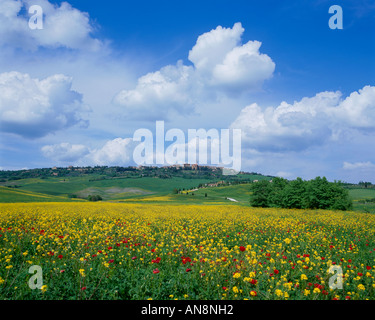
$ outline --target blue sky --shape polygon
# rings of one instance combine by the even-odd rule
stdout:
[[[132,165],[133,132],[141,127],[155,130],[155,120],[166,120],[166,128],[179,128],[185,132],[191,128],[238,128],[242,130],[242,169],[291,178],[299,176],[309,179],[319,175],[350,182],[375,181],[375,4],[369,0],[311,1],[164,1],[105,1],[72,0],[67,2],[40,0],[3,0],[0,6],[0,106],[1,117],[0,166],[4,170],[27,168],[76,165]],[[27,9],[34,4],[40,5],[44,13],[44,30],[29,30]],[[331,16],[328,11],[332,5],[341,5],[343,12],[343,30],[331,30],[327,24]]]

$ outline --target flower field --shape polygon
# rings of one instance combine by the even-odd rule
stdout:
[[[375,215],[349,212],[273,209],[257,209],[248,207],[209,205],[205,206],[109,203],[19,203],[15,204],[0,204],[0,299],[200,299],[263,299],[283,299],[354,300],[375,298]],[[41,266],[43,282],[35,289],[30,289],[29,282],[34,273],[29,273],[29,267]],[[332,275],[342,279],[342,288],[330,289],[329,280]],[[342,269],[335,274],[327,272],[332,265]]]

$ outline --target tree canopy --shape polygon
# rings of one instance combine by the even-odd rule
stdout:
[[[282,178],[277,177],[270,182],[266,180],[262,180],[252,184],[251,188],[252,192],[250,204],[255,207],[279,207],[283,208],[316,209],[347,210],[352,209],[352,202],[346,189],[344,189],[340,182],[330,182],[324,177],[320,177],[307,181],[298,178],[290,181]]]

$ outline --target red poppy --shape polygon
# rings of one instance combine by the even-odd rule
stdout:
[[[189,272],[193,270],[191,268],[188,268],[187,267],[186,272]]]
[[[182,259],[182,263],[185,264],[188,262],[190,263],[191,261],[192,260],[188,257],[181,256],[183,257],[181,257]]]
[[[152,259],[152,263],[158,263],[162,260],[161,259],[160,257],[155,258],[157,259]]]
[[[58,257],[60,259],[64,258],[62,257],[64,256],[60,254]]]
[[[243,252],[247,249],[243,246],[240,246],[239,248],[241,252]]]
[[[371,266],[367,266],[366,268],[367,270],[371,270]]]
[[[153,272],[154,274],[158,274],[160,271],[159,272],[158,268],[154,269]]]
[[[133,256],[132,259],[133,260],[137,259],[137,257],[135,256]]]
[[[279,270],[275,269],[274,272],[274,274],[278,274],[279,272]]]

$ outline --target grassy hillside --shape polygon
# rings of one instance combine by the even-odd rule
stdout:
[[[227,186],[207,187],[192,191],[201,184],[212,183],[213,179],[201,178],[191,178],[175,177],[171,178],[149,177],[118,177],[110,178],[97,174],[87,174],[77,177],[48,177],[11,180],[0,182],[0,202],[41,202],[84,201],[90,195],[100,195],[104,201],[139,202],[169,204],[219,204],[242,205],[249,206],[250,184],[240,184]],[[348,191],[353,201],[355,211],[375,213],[375,201],[370,199],[375,199],[375,189],[353,188]],[[238,180],[270,179],[269,177],[252,174],[238,175]],[[173,194],[174,188],[184,191],[180,194]]]
[[[81,199],[70,199],[66,197],[62,196],[54,196],[46,194],[40,193],[24,190],[9,188],[0,186],[0,202],[6,203],[25,202],[54,202],[77,201],[86,201]]]
[[[368,200],[375,199],[375,189],[366,189],[362,188],[360,189],[351,189],[349,190],[349,194],[353,200],[353,206],[355,211],[374,213],[375,213],[375,203],[374,201],[370,201]]]
[[[88,195],[100,195],[105,200],[116,200],[142,196],[161,195],[166,195],[172,193],[173,188],[183,188],[188,189],[196,187],[201,183],[206,183],[210,181],[203,179],[195,179],[173,178],[168,179],[144,177],[142,178],[133,178],[98,180],[93,179],[93,176],[86,176],[82,177],[37,179],[39,178],[23,179],[6,183],[13,188],[2,186],[0,192],[1,202],[8,202],[13,199],[15,202],[22,201],[32,201],[35,197],[35,201],[43,201],[43,199],[48,199],[52,197],[59,197],[64,199],[68,199],[73,195],[78,197],[87,198]],[[22,194],[24,197],[17,197]]]
[[[0,171],[0,202],[47,201],[51,199],[62,200],[81,198],[86,199],[91,195],[99,196],[104,200],[117,200],[134,199],[139,201],[146,198],[172,196],[174,189],[181,190],[188,190],[196,188],[201,185],[222,181],[233,183],[272,178],[255,173],[243,173],[233,176],[225,176],[216,168],[201,167],[198,171],[187,168],[177,169],[173,167],[145,167],[140,169],[115,167],[71,168],[52,168],[12,171]],[[221,201],[225,198],[226,194],[217,187],[204,202]],[[199,199],[195,200],[186,198],[174,197],[173,201],[182,202],[196,202],[200,203]],[[241,192],[234,192],[234,196],[241,197]],[[196,199],[201,195],[203,191],[198,191]],[[246,197],[242,193],[242,198]]]
[[[203,188],[193,191],[189,191],[188,194],[184,193],[178,196],[181,198],[196,198],[200,199],[202,198],[206,201],[218,201],[228,203],[232,202],[239,204],[244,204],[249,205],[250,188],[250,184],[239,184],[241,185],[211,187]],[[232,200],[227,199],[231,198]],[[205,196],[207,193],[207,197]]]

